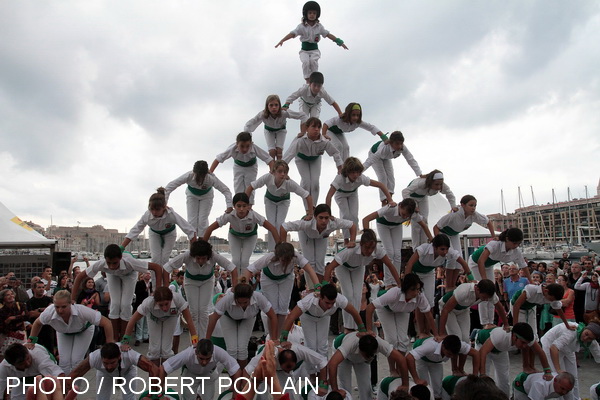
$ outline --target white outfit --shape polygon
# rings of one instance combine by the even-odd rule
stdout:
[[[109,319],[120,319],[126,321],[130,320],[132,313],[132,304],[135,286],[138,279],[138,273],[143,273],[148,272],[148,262],[136,259],[127,253],[123,253],[118,270],[112,270],[108,268],[104,259],[98,261],[84,271],[88,276],[93,278],[100,272],[106,272],[107,284],[110,294]]]
[[[401,386],[402,386],[402,379],[399,377],[394,377],[390,376],[382,379],[379,383],[377,393],[377,400],[389,400],[389,395]]]
[[[562,303],[560,300],[552,301],[547,300],[543,294],[543,285],[538,285],[528,284],[521,292],[526,294],[526,299],[519,311],[519,322],[526,322],[531,326],[537,340],[537,320],[535,306],[537,305],[550,304],[551,308],[555,310],[558,310],[562,308]],[[511,303],[514,303],[511,298]]]
[[[536,373],[527,375],[527,378],[523,384],[523,388],[527,394],[524,393],[517,389],[514,390],[514,400],[539,400],[554,399],[559,400],[572,398],[573,394],[573,390],[564,396],[559,396],[554,390],[554,380],[546,381],[543,376],[543,373]]]
[[[180,269],[185,264],[185,271],[184,284],[186,295],[193,321],[194,326],[196,327],[199,337],[204,337],[206,333],[208,321],[208,317],[211,307],[212,291],[211,289],[214,285],[214,272],[216,263],[230,272],[236,268],[235,264],[219,254],[213,251],[211,258],[205,264],[201,265],[197,264],[194,257],[191,256],[189,250],[174,258],[164,265],[164,269],[169,273],[176,269]]]
[[[67,324],[64,319],[58,315],[54,307],[48,307],[39,315],[39,321],[44,325],[49,325],[55,329],[57,333],[57,337],[58,351],[60,355],[59,365],[67,375],[84,359],[92,339],[94,331],[94,325],[99,327],[102,316],[99,312],[80,304],[71,305],[71,315]]]
[[[183,332],[183,328],[181,326],[181,317],[180,317],[178,318],[177,319],[174,334],[175,337],[181,336]],[[174,281],[169,284],[169,289],[174,293],[178,293],[184,296],[184,294],[179,286],[175,281]],[[194,325],[195,327],[198,325]]]
[[[62,370],[51,357],[47,349],[40,345],[36,344],[33,350],[28,350],[32,360],[31,366],[24,370],[19,370],[4,359],[0,364],[0,393],[4,393],[7,388],[8,378],[17,378],[20,386],[11,388],[8,394],[10,399],[15,400],[24,400],[27,387],[23,386],[23,379],[27,377],[34,377],[38,375],[49,376],[58,376],[64,373]],[[17,382],[13,379],[9,380],[12,386]]]
[[[299,38],[302,43],[302,50],[300,50],[299,55],[302,64],[303,78],[308,79],[312,72],[318,72],[318,61],[320,58],[321,53],[318,49],[317,44],[320,40],[320,36],[325,37],[330,33],[318,22],[312,25],[301,23],[293,30],[289,32],[295,36],[299,36]],[[312,50],[303,50],[305,49],[315,48]]]
[[[590,387],[590,396],[592,400],[598,400],[600,397],[600,383],[596,383]]]
[[[405,295],[399,287],[393,287],[381,296],[376,298],[372,303],[375,307],[387,341],[394,346],[394,348],[404,353],[408,350],[410,340],[407,334],[409,321],[411,312],[417,308],[423,313],[428,313],[431,308],[426,296],[421,292],[414,298],[407,302]]]
[[[450,240],[451,248],[452,248],[462,253],[459,234],[469,228],[474,223],[486,228],[489,221],[488,217],[477,212],[470,216],[466,217],[463,207],[459,207],[458,212],[451,212],[443,216],[436,224],[440,231],[448,236]],[[458,269],[461,267],[457,265],[455,266],[446,266],[450,269]]]
[[[368,265],[375,259],[383,259],[386,255],[384,250],[379,244],[370,256],[363,256],[361,252],[361,246],[358,245],[353,248],[346,248],[337,253],[334,259],[339,265],[336,268],[336,272],[341,288],[342,293],[354,307],[356,310],[360,310],[366,265]],[[356,323],[349,313],[343,311],[343,323],[345,328],[350,329],[358,329]]]
[[[584,279],[583,274],[575,284],[574,287],[575,290],[585,290],[585,311],[588,312],[595,311],[598,307],[598,297],[600,294],[600,288],[594,288],[591,286],[591,282],[583,282]]]
[[[429,243],[424,243],[415,248],[415,252],[419,255],[418,259],[414,264],[412,270],[415,273],[419,276],[423,283],[423,290],[432,307],[434,306],[435,278],[435,269],[446,264],[455,263],[457,259],[461,256],[459,252],[450,248],[445,257],[439,256],[435,256],[435,253],[433,245]]]
[[[317,224],[315,218],[309,221],[301,220],[285,222],[282,226],[287,232],[294,231],[298,231],[302,253],[307,259],[317,274],[324,275],[324,264],[327,247],[327,239],[331,233],[338,229],[351,228],[353,224],[351,221],[338,218],[329,221],[327,226],[321,233],[317,229]]]
[[[442,381],[442,400],[451,400],[454,393],[455,388],[459,383],[467,378],[467,376],[460,376],[462,377],[450,375],[445,377]]]
[[[318,139],[313,141],[306,135],[294,139],[282,158],[289,164],[294,158],[299,173],[301,177],[300,185],[311,194],[314,204],[318,204],[319,190],[319,179],[321,172],[321,157],[325,152],[334,159],[337,168],[342,166],[343,162],[339,151],[330,141],[326,140],[320,135]]]
[[[338,387],[343,388],[348,388],[352,387],[351,372],[352,368],[354,369],[359,395],[359,399],[372,399],[371,377],[370,362],[367,362],[359,352],[359,338],[356,332],[345,334],[340,345],[336,346],[337,339],[333,342],[334,352],[338,350],[345,359],[338,365],[337,373],[338,377]],[[379,337],[376,337],[378,344],[378,352],[388,358],[394,349],[392,345]]]
[[[166,312],[161,310],[159,306],[156,304],[153,296],[146,298],[138,307],[137,312],[148,318],[149,336],[150,341],[149,343],[148,358],[152,360],[162,358],[167,358],[173,356],[172,342],[176,326],[177,320],[183,311],[188,308],[188,304],[180,293],[173,293],[173,298],[169,308]]]
[[[233,207],[232,202],[232,194],[228,187],[213,174],[208,173],[200,185],[196,182],[194,171],[190,171],[168,183],[165,188],[167,201],[170,195],[175,189],[184,184],[187,184],[186,194],[187,216],[188,222],[193,226],[197,233],[198,237],[202,237],[209,224],[208,221],[209,215],[212,208],[214,196],[214,187],[224,195],[227,207]]]
[[[328,336],[330,316],[336,313],[338,309],[345,309],[348,304],[348,300],[343,294],[338,294],[334,304],[329,310],[323,310],[319,305],[319,297],[314,294],[308,294],[296,304],[303,313],[300,318],[304,333],[306,346],[324,356],[327,357],[328,349]]]
[[[228,235],[228,239],[231,251],[232,261],[237,267],[238,277],[248,267],[250,258],[255,248],[257,237],[257,230],[259,225],[264,227],[265,218],[253,210],[249,210],[248,214],[243,218],[239,218],[235,211],[221,215],[216,220],[220,228],[228,223],[230,227]]]
[[[305,200],[309,196],[309,192],[301,187],[298,183],[290,179],[285,179],[279,187],[275,183],[275,178],[272,173],[267,173],[250,184],[254,190],[266,186],[265,198],[264,199],[265,205],[266,219],[275,227],[278,232],[281,226],[286,219],[290,203],[290,193],[293,192]],[[275,246],[275,242],[273,237],[269,234],[268,239],[268,250],[273,251]]]
[[[279,115],[275,118],[270,114],[266,119],[264,116],[265,111],[261,111],[254,117],[247,122],[244,127],[244,131],[251,133],[262,123],[264,123],[264,133],[268,151],[278,148],[283,149],[287,133],[286,126],[286,122],[288,118],[299,120],[303,123],[308,119],[305,113],[282,109],[281,108]]]
[[[365,175],[361,175],[353,182],[348,178],[338,173],[331,184],[336,190],[334,198],[339,208],[341,218],[353,221],[358,226],[359,200],[357,191],[360,186],[371,186],[371,179]],[[350,238],[349,230],[344,230],[343,232],[345,240],[346,239]]]
[[[251,182],[256,179],[258,170],[257,158],[268,164],[272,162],[273,158],[264,150],[252,143],[247,153],[241,153],[238,149],[237,142],[228,147],[225,151],[217,155],[215,158],[219,163],[223,163],[231,157],[234,161],[233,171],[234,179],[233,186],[235,194],[244,192]],[[254,197],[252,193],[250,197],[250,204],[254,204]]]
[[[119,367],[111,372],[107,371],[102,362],[101,354],[99,349],[89,354],[89,363],[91,368],[96,369],[96,374],[97,400],[110,400],[113,391],[116,393],[123,391],[123,400],[135,400],[137,396],[133,393],[137,391],[135,380],[131,380],[137,376],[137,367],[141,354],[133,350],[125,351],[121,351],[121,361]],[[126,383],[121,389],[113,388],[114,377],[124,378]]]
[[[220,321],[228,353],[237,360],[244,360],[248,358],[248,342],[252,333],[256,315],[261,311],[267,313],[273,308],[267,299],[262,293],[254,292],[250,300],[250,303],[244,311],[235,301],[233,292],[229,291],[215,305],[215,313],[221,316]]]
[[[429,213],[428,197],[441,193],[445,195],[452,209],[456,207],[456,199],[449,187],[444,182],[441,191],[433,190],[426,187],[425,184],[426,178],[417,178],[412,180],[406,188],[402,190],[402,199],[411,198],[417,203],[417,210],[423,217],[426,223]],[[428,240],[422,231],[413,225],[411,231],[412,243],[413,249]]]
[[[137,223],[129,232],[126,236],[127,239],[133,240],[139,236],[144,230],[147,225],[150,229],[149,236],[150,251],[152,256],[152,262],[162,265],[168,262],[177,238],[176,225],[187,235],[190,240],[197,234],[195,228],[178,214],[170,207],[167,207],[164,213],[161,217],[154,217],[150,211],[146,211]]]
[[[409,353],[413,356],[416,361],[416,367],[418,375],[422,379],[427,380],[433,391],[434,398],[441,398],[441,386],[443,375],[443,369],[442,362],[446,362],[449,358],[445,357],[441,352],[442,342],[436,342],[432,337],[424,339],[417,340],[413,346],[413,348]],[[465,355],[469,354],[471,347],[470,343],[462,341],[459,353]]]
[[[333,105],[336,101],[322,88],[316,95],[312,93],[309,84],[305,84],[287,98],[285,102],[287,104],[292,104],[296,99],[300,99],[299,110],[309,117],[314,117],[319,118],[321,109],[321,99],[325,100],[329,105]]]
[[[580,351],[582,344],[579,339],[577,330],[569,330],[563,323],[552,328],[541,337],[541,344],[548,359],[553,372],[558,372],[555,368],[550,352],[551,346],[555,346],[559,351],[559,359],[562,369],[572,374],[575,378],[575,384],[573,390],[564,397],[569,398],[579,399],[578,371],[576,357],[576,353]],[[600,347],[597,341],[593,340],[589,345],[589,350],[596,362],[600,364]],[[569,326],[577,327],[579,325],[570,321]]]
[[[373,145],[369,151],[367,160],[363,164],[365,170],[372,166],[377,176],[378,181],[384,184],[392,195],[395,191],[395,180],[392,160],[402,155],[413,170],[416,176],[420,176],[422,172],[418,164],[411,153],[405,145],[401,150],[394,150],[390,143],[386,144],[381,141]],[[382,201],[386,199],[385,195],[380,190],[380,198]]]
[[[324,122],[324,124],[328,126],[327,136],[330,136],[332,142],[340,152],[343,160],[346,160],[350,155],[348,142],[344,134],[347,133],[352,132],[359,127],[370,132],[375,136],[381,130],[375,126],[367,122],[363,121],[359,123],[344,122],[341,117],[337,116]]]
[[[231,357],[226,351],[216,346],[213,349],[212,358],[206,366],[202,366],[198,360],[194,347],[191,346],[167,360],[163,365],[166,375],[177,371],[181,371],[181,377],[189,377],[194,379],[194,384],[198,385],[193,393],[187,388],[183,389],[183,400],[195,400],[197,394],[202,396],[202,399],[209,400],[215,398],[215,385],[224,366],[230,376],[234,375],[240,368],[236,360]],[[209,380],[195,380],[201,377],[209,377]]]
[[[420,229],[419,222],[423,221],[422,216],[415,211],[408,220],[399,215],[399,206],[392,207],[387,205],[377,211],[378,217],[376,220],[378,235],[387,254],[390,258],[398,273],[401,273],[403,229],[402,225],[409,220],[411,225],[418,225]],[[397,284],[391,275],[388,269],[384,269],[384,284],[388,286]]]

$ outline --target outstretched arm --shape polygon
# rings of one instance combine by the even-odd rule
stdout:
[[[271,234],[273,238],[275,243],[279,243],[280,239],[279,234],[277,231],[277,230],[274,225],[272,225],[269,221],[265,221],[263,225],[264,228],[268,230]]]
[[[389,191],[387,187],[387,186],[380,182],[379,181],[371,180],[370,182],[370,186],[376,187],[380,189],[383,192],[386,197],[388,203],[391,207],[395,207],[396,203],[394,202],[390,192]]]
[[[207,228],[203,237],[204,242],[205,241],[208,241],[213,231],[220,227],[219,226],[218,222],[215,221]]]
[[[369,229],[369,224],[370,222],[378,217],[378,212],[376,211],[370,214],[369,214],[363,218],[362,222],[363,226],[363,230]]]
[[[398,285],[399,286],[401,286],[401,281],[398,272],[393,264],[387,255],[385,255],[381,260],[385,265]]]
[[[337,37],[330,33],[326,37],[330,39],[336,43],[339,46],[347,50],[348,50],[348,48],[344,43],[344,42],[341,38],[337,38]]]
[[[326,198],[325,202],[327,206],[331,207],[331,200],[333,196],[337,190],[333,185],[330,185],[330,188],[326,196]]]
[[[210,170],[209,168],[209,173],[211,173],[212,174],[216,169],[219,163],[219,161],[215,159],[211,165]]]
[[[276,48],[277,48],[283,45],[284,42],[295,37],[296,36],[292,33],[290,33],[288,34],[282,38],[279,42],[275,47]]]
[[[339,266],[339,263],[334,259],[326,268],[324,272],[324,280],[330,282],[331,280],[331,276],[334,269]]]

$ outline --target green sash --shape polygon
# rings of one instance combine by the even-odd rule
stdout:
[[[446,293],[442,298],[442,299],[445,305],[446,304],[452,296],[454,291],[454,290]],[[469,308],[469,306],[462,306],[457,303],[457,306],[453,309],[458,310],[463,310]]]
[[[459,376],[449,375],[444,378],[442,382],[442,387],[448,395],[452,396],[454,392],[455,387],[458,382],[462,377],[463,376]]]
[[[178,293],[180,292],[180,286],[177,282],[176,280],[172,280],[174,281],[170,282],[170,285],[174,285],[175,287],[175,292]]]
[[[345,333],[339,335],[334,339],[333,344],[334,349],[338,349],[341,344],[342,344],[343,340],[346,335]]]
[[[376,222],[383,225],[392,226],[398,226],[403,224],[401,223],[397,223],[388,221],[388,220],[383,217],[378,217],[376,220]]]
[[[303,51],[307,51],[318,50],[318,45],[317,43],[307,42],[302,42],[301,48]]]
[[[526,310],[530,310],[534,308],[535,308],[536,304],[535,303],[531,303],[526,300],[521,306],[521,309]],[[511,299],[511,304],[514,305],[519,297],[520,297],[523,291],[523,289],[521,289],[514,293]]]
[[[232,393],[232,391],[228,389],[229,390],[227,390],[220,394],[218,398],[217,399],[217,400],[221,400],[227,395],[231,393]]]
[[[422,195],[415,193],[410,193],[410,197],[415,198],[424,198],[425,196],[426,195]]]
[[[270,132],[276,132],[281,130],[285,130],[286,129],[286,125],[284,124],[283,126],[279,128],[275,128],[265,125],[264,126],[265,129]]]
[[[250,232],[246,233],[238,232],[230,228],[228,232],[235,236],[244,238],[245,237],[249,237],[257,235],[257,230],[258,224],[255,224],[254,229]]]
[[[328,130],[334,133],[335,134],[341,134],[345,133],[336,125],[335,125],[328,127]]]
[[[344,190],[340,189],[337,189],[338,192],[345,193],[353,193],[357,191],[358,187],[354,189],[349,191]]]
[[[429,339],[432,337],[426,337],[428,338],[424,338],[416,339],[414,343],[412,348],[414,349],[420,346],[424,343],[424,341]],[[432,363],[441,363],[441,361],[432,361],[426,357],[422,357],[422,360]]]
[[[262,271],[266,276],[272,280],[282,280],[290,276],[290,273],[279,275],[274,275],[267,266]]]
[[[343,266],[351,270],[353,270],[357,268],[360,268],[360,266],[353,266],[349,265],[346,261],[345,263],[344,261]]]
[[[479,331],[476,338],[476,343],[482,345],[489,339],[491,332],[494,328],[492,329],[483,329],[479,330]],[[500,353],[500,351],[494,347],[493,347],[491,351],[492,353],[496,354]]]
[[[444,233],[448,236],[455,236],[461,233],[454,230],[451,227],[447,226],[446,226],[440,229],[440,231]]]
[[[242,167],[250,167],[256,164],[258,158],[254,157],[253,158],[246,162],[236,159],[234,159],[234,163],[239,166]]]
[[[389,397],[389,387],[392,382],[398,379],[400,379],[400,377],[387,377],[383,379],[380,384],[380,389],[382,393]]]
[[[412,272],[414,272],[424,274],[429,273],[436,269],[436,268],[434,265],[433,267],[429,266],[425,266],[418,261],[417,260],[413,266]]]
[[[206,189],[201,189],[195,188],[189,185],[188,186],[188,190],[193,194],[197,196],[201,196],[206,194],[212,190],[212,186]]]
[[[297,153],[297,157],[306,161],[312,161],[316,160],[320,157],[319,155],[315,156],[309,156],[299,152]]]
[[[180,399],[179,395],[175,393],[172,389],[167,389],[166,393],[156,394],[149,395],[149,390],[148,390],[142,393],[139,397],[139,399],[143,399],[144,398],[149,397],[154,400],[156,400],[161,399],[166,400],[167,396],[172,398],[176,400]]]
[[[211,336],[210,340],[214,345],[219,347],[223,349],[223,350],[227,350],[226,344],[224,339],[223,337],[219,337]]]
[[[266,198],[274,202],[279,202],[287,200],[290,200],[290,193],[288,193],[282,196],[276,196],[271,193],[267,190],[266,190],[265,194],[265,198]]]
[[[376,153],[378,149],[378,148],[383,142],[384,141],[380,141],[376,143],[371,147],[371,150],[370,148],[371,153]]]
[[[186,277],[192,280],[199,281],[205,281],[211,278],[214,274],[214,266],[209,274],[192,274],[186,269],[185,273],[185,277]]]
[[[485,244],[474,251],[471,257],[473,261],[477,263],[479,259],[485,248]],[[499,262],[499,261],[491,259],[489,256],[488,258],[484,264],[487,269],[487,267],[491,267],[494,265]]]
[[[529,374],[524,372],[520,372],[522,373],[518,374],[513,383],[513,388],[525,394],[527,394],[524,388],[524,384]]]
[[[176,229],[176,225],[174,223],[171,227],[161,230],[155,230],[151,228],[149,229],[153,232],[159,235],[160,235],[161,243],[161,248],[163,248],[165,243],[165,241],[164,236],[169,233],[174,231]]]
[[[78,332],[62,333],[65,335],[71,336],[79,334],[87,330],[92,324],[89,322],[87,322],[85,326],[79,331]]]

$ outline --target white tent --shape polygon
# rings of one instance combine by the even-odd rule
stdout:
[[[0,248],[36,248],[40,247],[53,248],[58,241],[46,238],[30,227],[11,212],[5,205],[0,202]]]

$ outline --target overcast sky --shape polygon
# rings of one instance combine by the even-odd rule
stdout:
[[[196,159],[211,161],[232,142],[248,120],[264,107],[265,96],[275,93],[284,99],[303,84],[297,37],[275,50],[274,45],[299,23],[303,1],[259,0],[183,1],[71,1],[49,2],[8,0],[0,4],[0,200],[19,217],[47,227],[52,216],[55,225],[96,225],[127,231],[141,217],[154,190],[191,169]],[[386,132],[400,129],[423,172],[438,168],[458,198],[467,193],[477,196],[479,211],[487,214],[501,211],[500,189],[510,212],[519,205],[516,187],[521,186],[526,206],[532,203],[529,186],[533,186],[537,203],[551,202],[553,187],[559,200],[567,200],[567,186],[575,197],[596,195],[600,162],[600,4],[596,1],[360,1],[322,0],[321,24],[345,41],[350,50],[345,51],[327,39],[321,43],[320,71],[324,73],[326,89],[342,107],[353,100],[363,104],[363,118]],[[364,160],[375,139],[365,130],[347,134],[351,154]],[[415,177],[403,158],[394,160],[398,194]],[[378,195],[375,189],[360,188],[361,216],[377,209]],[[322,201],[335,172],[332,159],[324,158],[320,197]],[[185,217],[185,191],[183,186],[171,195],[170,205]],[[218,167],[216,176],[232,187],[232,160]],[[222,196],[217,192],[211,222],[226,208]],[[265,147],[262,125],[254,132],[255,144]],[[288,217],[298,219],[302,212],[297,197]],[[336,113],[324,103],[320,117],[324,122]],[[299,128],[296,121],[289,122],[287,145]],[[256,210],[264,212],[261,190]],[[290,176],[300,181],[294,164]],[[260,164],[259,175],[268,171]],[[373,169],[365,174],[376,179]]]

